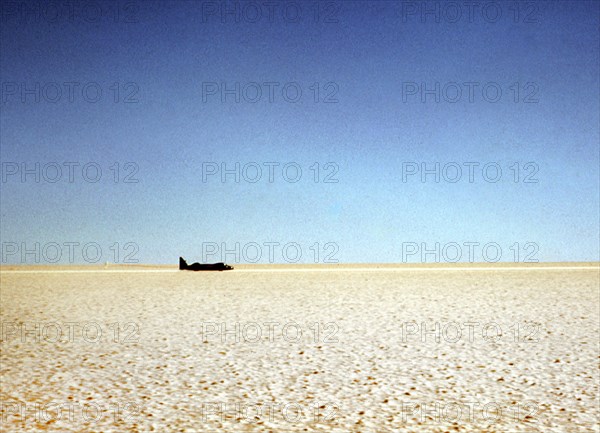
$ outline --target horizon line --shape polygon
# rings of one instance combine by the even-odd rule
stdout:
[[[500,262],[495,263],[476,262],[472,263],[333,263],[329,264],[315,263],[302,263],[242,264],[235,264],[233,269],[239,272],[274,272],[315,271],[377,271],[381,272],[398,271],[497,271],[540,270],[600,270],[600,262],[548,262],[526,263]],[[167,264],[114,264],[66,264],[38,265],[26,264],[0,265],[0,273],[12,274],[25,273],[75,273],[98,272],[114,273],[141,272],[181,272],[177,265]]]

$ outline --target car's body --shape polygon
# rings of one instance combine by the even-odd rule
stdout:
[[[195,263],[188,265],[186,261],[181,257],[179,259],[179,270],[204,271],[220,271],[233,270],[233,267],[221,262],[212,264],[205,264]]]

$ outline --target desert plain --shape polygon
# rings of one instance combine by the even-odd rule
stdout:
[[[600,269],[598,263],[558,263],[534,265],[401,266],[387,265],[292,266],[238,266],[230,272],[191,272],[163,266],[97,267],[3,267],[0,271],[1,356],[1,432],[366,432],[600,432]]]

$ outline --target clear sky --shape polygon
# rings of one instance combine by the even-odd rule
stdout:
[[[3,2],[1,14],[1,215],[2,263],[74,263],[107,262],[175,263],[180,254],[190,261],[267,262],[298,262],[372,262],[469,261],[469,244],[473,261],[583,261],[599,259],[599,123],[599,1],[485,2],[470,10],[466,2],[222,2],[207,1],[57,2]]]

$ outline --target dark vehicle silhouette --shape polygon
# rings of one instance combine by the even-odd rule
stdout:
[[[179,259],[179,270],[204,271],[220,271],[233,270],[234,268],[221,262],[212,264],[205,264],[195,263],[188,265],[186,261],[181,257]]]

